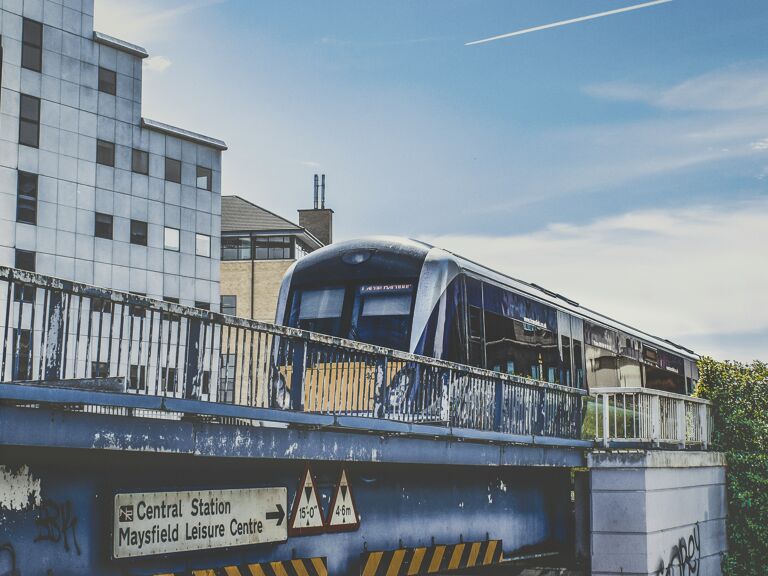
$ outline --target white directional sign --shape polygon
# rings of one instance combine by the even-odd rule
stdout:
[[[317,493],[314,480],[309,469],[307,467],[297,489],[291,513],[288,531],[290,535],[303,535],[320,533],[324,531],[324,520]]]
[[[330,532],[353,531],[358,529],[360,525],[356,507],[349,483],[347,477],[346,470],[342,469],[341,476],[332,499],[328,514],[328,518],[326,524],[326,531]]]
[[[113,554],[114,558],[122,558],[282,541],[287,540],[287,523],[284,518],[287,505],[287,490],[283,487],[246,489],[116,494],[114,501]]]

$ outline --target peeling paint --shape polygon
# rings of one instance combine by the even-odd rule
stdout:
[[[41,482],[39,478],[35,478],[30,471],[28,466],[24,465],[15,471],[8,467],[0,465],[0,509],[17,510],[24,510],[31,507],[40,506],[41,502]]]
[[[299,447],[298,443],[294,441],[285,451],[285,456],[291,456]]]

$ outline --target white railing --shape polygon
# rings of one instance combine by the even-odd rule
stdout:
[[[684,395],[643,388],[601,388],[591,390],[586,413],[585,432],[588,436],[593,432],[595,441],[606,447],[635,444],[657,446],[674,444],[681,448],[698,447],[706,450],[711,443],[711,405],[709,401]]]

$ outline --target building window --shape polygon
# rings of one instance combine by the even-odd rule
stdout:
[[[168,250],[179,251],[180,247],[180,233],[178,229],[170,227],[164,227],[164,248]]]
[[[32,331],[28,329],[13,329],[13,356],[14,360],[12,364],[12,380],[20,381],[27,380],[32,380],[33,357],[32,356],[33,348]]]
[[[220,357],[220,381],[217,402],[234,402],[235,373],[236,367],[236,355],[232,354],[222,354]]]
[[[42,67],[42,61],[43,27],[41,23],[25,18],[23,20],[22,43],[22,51],[21,64],[23,68],[35,71],[40,72]]]
[[[222,260],[249,260],[251,257],[251,238],[248,236],[243,236],[241,237],[222,237],[221,241],[222,245]]]
[[[107,314],[111,313],[112,309],[112,304],[110,300],[98,298],[94,298],[91,302],[91,312],[96,313],[102,314],[107,313]]]
[[[130,222],[130,243],[145,246],[147,245],[147,223],[142,221],[132,219]]]
[[[102,140],[97,140],[97,146],[96,163],[104,165],[114,167],[115,159],[115,147],[114,143]]]
[[[19,136],[19,144],[37,148],[39,145],[40,104],[40,99],[26,94],[20,94],[20,113]]]
[[[109,363],[105,361],[91,361],[91,378],[107,378],[109,375]]]
[[[165,180],[178,183],[181,183],[181,161],[166,157],[165,160]]]
[[[98,79],[98,90],[112,95],[116,95],[116,72],[99,66]]]
[[[146,317],[146,309],[145,305],[141,304],[129,304],[129,315],[136,317]],[[144,297],[147,294],[138,292],[129,292],[131,295]]]
[[[20,171],[19,170],[17,180],[17,221],[36,225],[38,189],[38,175]]]
[[[197,166],[196,181],[197,188],[204,189],[210,191],[212,190],[212,170],[208,168]]]
[[[293,239],[289,236],[273,236],[271,237],[258,237],[254,238],[254,259],[259,260],[286,259],[293,259],[293,249],[292,251]]]
[[[237,295],[221,295],[221,313],[226,315],[236,316],[237,299]]]
[[[134,364],[130,365],[128,388],[132,390],[144,390],[146,387],[146,367]]]
[[[163,391],[172,392],[176,391],[176,368],[161,368],[162,374],[161,376],[162,388]]]
[[[32,272],[35,272],[36,268],[36,253],[32,251],[17,249],[15,251],[15,268]]]
[[[202,234],[196,234],[196,256],[210,257],[210,236]]]
[[[15,268],[32,272],[36,272],[36,253],[32,251],[17,249],[15,251]],[[14,292],[14,300],[18,302],[22,302],[35,303],[36,288],[31,286],[16,286]]]
[[[200,301],[195,301],[194,307],[203,310],[209,311],[210,309],[210,304],[206,302]]]
[[[149,168],[148,152],[137,149],[132,149],[132,171],[138,173],[146,175],[148,174]]]
[[[97,237],[111,240],[113,237],[113,216],[111,215],[97,212],[95,215],[95,222],[94,235]]]

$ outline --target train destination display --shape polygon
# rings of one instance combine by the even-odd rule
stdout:
[[[113,558],[124,558],[196,550],[285,541],[287,537],[287,523],[284,516],[287,503],[287,489],[282,487],[244,489],[141,493],[117,493],[114,501]]]

